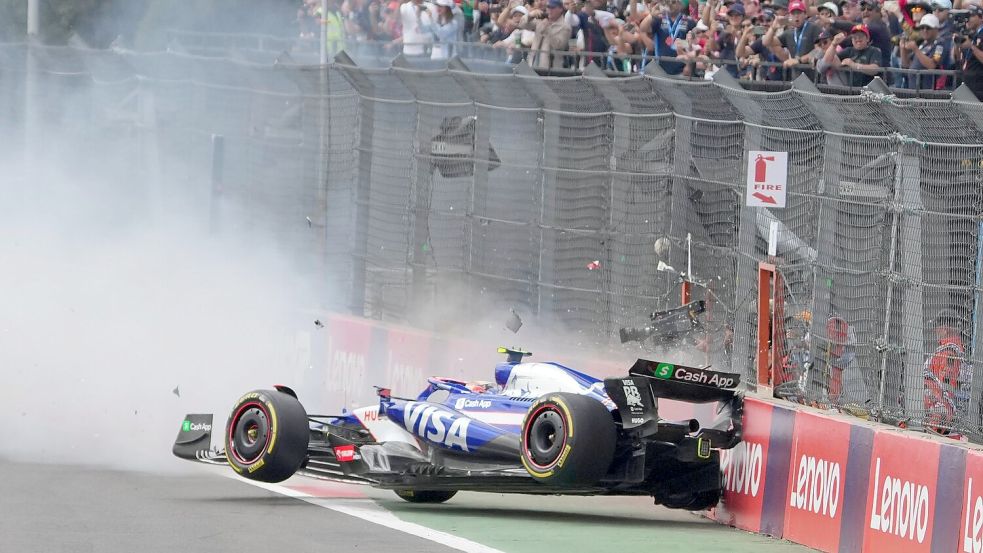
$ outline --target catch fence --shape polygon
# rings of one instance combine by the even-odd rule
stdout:
[[[656,70],[616,79],[590,66],[578,77],[543,77],[523,63],[511,66],[457,58],[445,64],[341,55],[329,66],[298,65],[287,57],[256,51],[220,58],[182,52],[144,53],[4,44],[0,49],[0,110],[20,122],[34,148],[49,135],[115,137],[121,154],[133,156],[133,171],[166,200],[171,186],[188,186],[225,232],[271,236],[292,253],[296,267],[324,283],[321,305],[378,319],[407,322],[444,331],[449,321],[508,308],[598,348],[617,347],[618,328],[644,325],[650,312],[679,305],[681,282],[693,280],[692,298],[706,300],[707,353],[694,356],[742,373],[752,388],[761,368],[772,373],[776,392],[792,399],[897,423],[955,430],[979,440],[983,363],[978,352],[983,163],[983,106],[959,90],[951,100],[900,99],[876,83],[857,96],[824,95],[804,78],[780,93],[749,91],[721,71],[713,82],[677,80]],[[966,353],[958,358],[950,411],[925,402],[925,368],[938,346],[933,320],[945,312],[961,331]],[[783,209],[746,207],[746,169],[750,150],[788,152],[788,201]],[[759,287],[764,262],[775,266],[776,293],[771,297]]]

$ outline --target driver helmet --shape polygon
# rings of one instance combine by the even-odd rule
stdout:
[[[482,394],[487,393],[493,392],[497,387],[495,383],[487,381],[471,381],[466,384],[467,389],[474,393]]]

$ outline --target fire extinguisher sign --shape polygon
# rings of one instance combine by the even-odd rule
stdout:
[[[788,152],[752,151],[748,154],[747,179],[747,190],[746,205],[752,207],[784,208],[786,204],[788,161]]]

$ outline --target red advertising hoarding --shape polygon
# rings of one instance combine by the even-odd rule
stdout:
[[[431,352],[432,334],[425,332],[393,328],[388,331],[387,345],[385,359],[385,373],[383,381],[372,385],[381,385],[389,387],[396,396],[405,397],[415,397],[426,387],[426,378],[436,375],[432,366]]]
[[[880,431],[875,435],[869,470],[863,551],[873,553],[886,552],[931,552],[939,461],[940,444],[929,440],[914,438],[910,435],[894,431]]]
[[[845,496],[846,473],[850,441],[850,425],[846,422],[807,412],[797,412],[796,418],[788,483],[788,492],[783,538],[824,551],[835,551],[839,550],[840,532]]]
[[[722,503],[714,511],[713,518],[723,523],[756,532],[760,531],[763,500],[767,474],[767,467],[772,421],[772,405],[750,398],[745,402],[743,441],[734,448],[722,452],[721,461],[725,490]]]
[[[983,452],[975,449],[966,454],[966,466],[963,485],[962,510],[958,548],[959,553],[983,553]]]
[[[327,322],[325,361],[327,370],[324,377],[322,390],[326,391],[327,408],[333,409],[348,408],[365,400],[372,392],[371,385],[367,380],[367,368],[371,347],[371,338],[375,325],[362,319],[336,316],[332,316]]]

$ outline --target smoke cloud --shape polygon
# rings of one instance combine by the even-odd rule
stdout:
[[[113,142],[83,143],[59,140],[54,132],[30,158],[12,154],[0,160],[0,352],[0,372],[3,389],[0,412],[7,429],[0,443],[0,457],[22,460],[97,465],[140,470],[178,470],[183,465],[169,453],[185,412],[213,412],[221,429],[233,401],[246,390],[297,381],[310,364],[308,343],[317,300],[310,283],[293,271],[290,260],[262,236],[249,235],[249,241],[208,232],[207,205],[190,210],[205,178],[193,178],[186,182],[163,182],[155,193]],[[0,146],[8,153],[20,152],[17,129],[0,128],[9,141]]]

